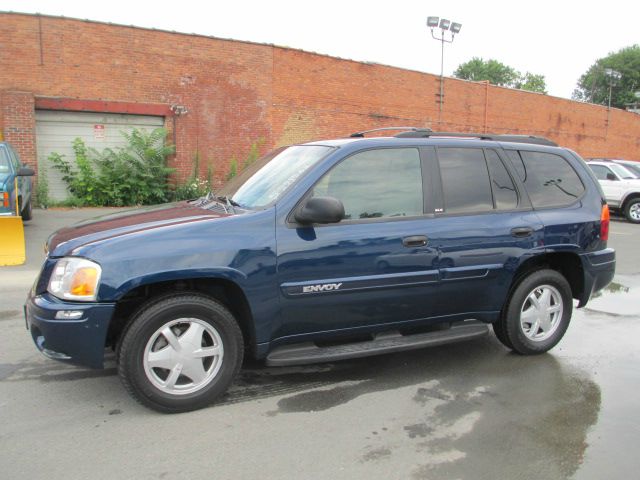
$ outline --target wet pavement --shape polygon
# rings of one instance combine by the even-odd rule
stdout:
[[[10,293],[0,297],[0,393],[0,471],[5,478],[171,478],[440,479],[578,479],[637,478],[636,446],[640,443],[640,426],[637,410],[640,400],[640,360],[638,352],[640,333],[640,258],[633,243],[640,226],[613,222],[611,243],[618,251],[618,264],[624,266],[612,285],[584,309],[577,310],[564,340],[548,354],[526,358],[507,352],[492,335],[475,341],[415,351],[306,367],[267,368],[256,362],[246,365],[231,390],[218,404],[204,410],[178,415],[161,415],[142,408],[131,400],[120,385],[112,358],[104,371],[87,370],[47,360],[34,350],[19,310],[40,260],[14,270],[0,269],[0,286]],[[29,227],[33,244],[46,238],[47,229],[76,219],[87,212],[36,212],[37,226]]]

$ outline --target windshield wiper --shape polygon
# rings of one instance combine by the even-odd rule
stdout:
[[[227,196],[218,196],[215,198],[226,203],[227,205],[228,206],[235,207],[239,207],[242,206],[231,198]]]

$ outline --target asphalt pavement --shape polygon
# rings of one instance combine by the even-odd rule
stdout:
[[[637,247],[640,226],[613,219],[609,244],[618,250],[617,274],[613,284],[584,309],[577,310],[562,342],[548,354],[526,358],[507,352],[494,337],[428,349],[306,367],[267,368],[256,362],[246,365],[228,395],[217,404],[199,411],[176,415],[161,415],[139,406],[120,385],[112,359],[105,370],[88,370],[45,359],[33,346],[20,309],[44,257],[43,243],[53,230],[83,219],[112,211],[104,209],[34,211],[34,220],[26,225],[28,264],[17,267],[0,267],[0,431],[0,478],[15,479],[249,479],[577,479],[638,478],[636,450],[640,437],[637,408],[640,403],[640,254]]]

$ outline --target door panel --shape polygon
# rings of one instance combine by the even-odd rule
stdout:
[[[364,327],[429,317],[438,279],[436,251],[430,246],[426,229],[429,218],[424,215],[426,199],[424,192],[423,160],[417,147],[402,148],[379,148],[360,151],[340,161],[316,183],[309,196],[330,196],[341,200],[345,209],[345,219],[339,224],[309,227],[282,225],[277,228],[278,254],[278,272],[281,290],[282,323],[275,333],[276,337]]]
[[[437,304],[434,308],[434,315],[444,315],[480,312],[494,312],[501,309],[505,299],[514,273],[524,255],[531,254],[531,249],[543,248],[543,229],[537,215],[530,211],[515,214],[511,212],[464,216],[442,217],[432,220],[429,227],[430,245],[438,250],[441,281]],[[526,227],[533,229],[529,236],[514,236],[511,230]]]
[[[405,237],[425,235],[428,219],[409,220],[302,228],[283,228],[278,231],[278,273],[280,282],[283,319],[281,327],[276,333],[276,337],[381,324],[430,317],[435,300],[438,277],[436,250],[429,245],[405,247],[402,242]]]
[[[514,273],[523,257],[531,253],[530,249],[543,248],[543,229],[538,217],[530,208],[528,200],[516,186],[515,174],[507,168],[503,158],[495,148],[446,148],[437,148],[434,153],[437,157],[436,168],[440,170],[439,176],[442,180],[442,203],[436,202],[436,208],[444,213],[431,221],[429,229],[430,245],[438,251],[438,262],[441,282],[437,305],[433,308],[436,315],[454,315],[469,314],[469,318],[479,318],[485,313],[489,320],[502,308]]]

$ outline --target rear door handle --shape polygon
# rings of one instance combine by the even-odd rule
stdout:
[[[426,246],[428,242],[428,238],[423,235],[416,235],[403,238],[402,242],[404,246],[409,248],[413,247],[417,247]]]
[[[534,231],[534,229],[530,227],[516,227],[511,230],[511,234],[513,237],[520,238],[527,237],[531,236]]]

